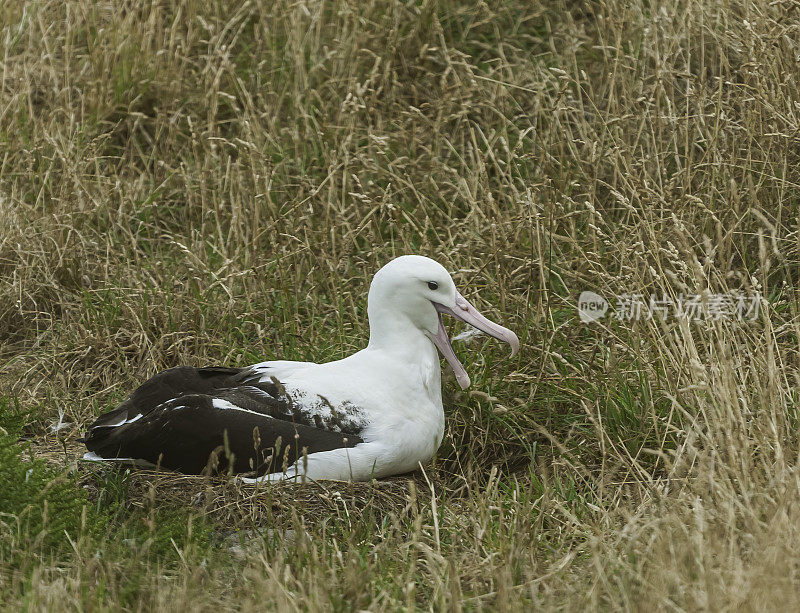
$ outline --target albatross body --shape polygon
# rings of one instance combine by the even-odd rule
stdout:
[[[469,378],[454,353],[440,315],[448,313],[511,345],[514,354],[520,346],[515,333],[486,319],[460,295],[445,267],[423,256],[402,256],[389,262],[375,274],[368,296],[370,339],[366,348],[344,359],[327,363],[267,361],[244,368],[174,368],[158,374],[139,387],[116,409],[98,418],[82,439],[88,449],[85,460],[129,462],[195,474],[217,469],[249,474],[248,481],[290,479],[304,476],[311,479],[367,480],[410,471],[431,458],[441,442],[444,428],[438,348],[451,365],[461,388],[469,386]]]

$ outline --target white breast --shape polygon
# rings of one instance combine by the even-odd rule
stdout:
[[[291,399],[304,410],[316,415],[329,428],[336,429],[337,420],[364,421],[360,436],[367,443],[378,443],[385,448],[385,457],[391,460],[393,474],[412,470],[432,457],[442,440],[444,429],[444,416],[441,397],[440,365],[436,351],[431,343],[422,345],[416,360],[405,361],[387,353],[366,349],[339,361],[322,364],[298,362],[267,362],[253,366],[262,373],[261,379],[268,382],[273,376],[282,383]]]

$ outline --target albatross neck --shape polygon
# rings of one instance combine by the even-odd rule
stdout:
[[[406,316],[394,309],[380,308],[373,308],[370,304],[369,313],[370,336],[367,349],[381,351],[407,361],[419,361],[421,357],[431,353],[436,354],[436,349],[430,338]]]

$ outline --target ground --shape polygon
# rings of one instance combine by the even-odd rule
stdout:
[[[798,433],[798,265],[800,261],[800,12],[791,1],[689,0],[671,5],[635,1],[567,2],[420,0],[241,0],[129,2],[11,0],[0,7],[0,490],[0,601],[13,610],[195,610],[242,609],[425,610],[795,610],[800,597]],[[488,317],[518,332],[523,350],[512,359],[502,344],[479,338],[455,346],[473,381],[465,393],[445,374],[446,436],[434,462],[416,473],[370,483],[245,488],[233,480],[104,468],[80,462],[80,430],[149,376],[172,365],[243,365],[274,358],[322,361],[346,356],[366,343],[366,293],[371,276],[390,257],[421,253],[444,263],[465,295]],[[604,317],[586,324],[579,316],[579,295],[590,290],[612,303]],[[680,316],[677,305],[695,304],[703,318]],[[739,298],[758,311],[735,312]]]

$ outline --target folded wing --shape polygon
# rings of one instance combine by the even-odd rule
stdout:
[[[300,406],[291,398],[279,380],[260,381],[264,376],[249,369],[180,367],[164,371],[144,383],[116,409],[100,417],[89,427],[83,440],[92,459],[121,460],[148,464],[192,474],[214,471],[261,474],[282,470],[307,454],[354,446],[362,441],[358,426],[333,429],[321,427],[321,417],[308,406]]]

